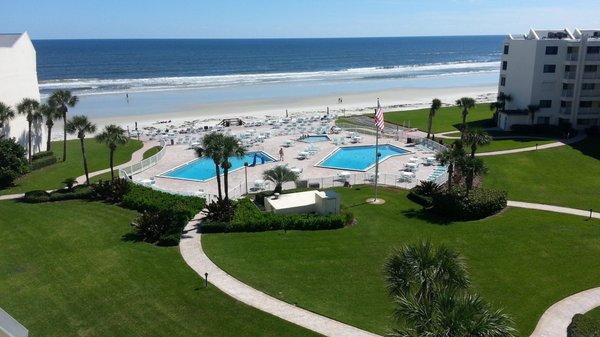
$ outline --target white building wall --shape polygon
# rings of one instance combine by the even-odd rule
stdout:
[[[32,43],[27,33],[23,33],[19,39],[10,47],[0,46],[0,101],[11,106],[16,110],[16,106],[23,98],[30,98],[40,101],[40,95],[38,85],[36,61],[36,52]],[[5,135],[16,138],[23,146],[27,146],[27,122],[24,115],[17,115],[2,132]],[[38,152],[43,149],[44,137],[45,132],[43,123],[39,123],[32,128],[33,132],[33,151]]]

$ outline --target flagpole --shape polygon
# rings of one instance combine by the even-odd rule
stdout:
[[[379,127],[376,127],[376,140],[375,155],[376,159],[375,168],[375,178],[374,176],[375,182],[375,188],[374,203],[376,203],[378,199],[378,181],[379,161],[379,154],[378,150],[379,142]],[[379,105],[379,100],[378,102],[378,107]]]

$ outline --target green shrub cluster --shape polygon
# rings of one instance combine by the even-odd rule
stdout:
[[[456,188],[455,189],[434,194],[432,200],[433,205],[432,210],[437,214],[451,220],[475,220],[484,218],[495,214],[504,209],[507,205],[507,192],[490,189],[474,189],[467,193],[464,189]]]
[[[567,337],[600,337],[600,321],[590,318],[585,315],[580,314],[576,314],[573,318],[571,323],[567,329]]]
[[[32,156],[32,162],[29,164],[30,170],[37,170],[57,163],[57,158],[53,156],[44,156],[34,160]]]
[[[433,203],[433,196],[441,191],[441,187],[434,182],[426,181],[421,181],[421,183],[410,190],[409,194],[407,195],[408,199],[426,208],[432,207]]]
[[[53,151],[42,151],[32,155],[32,159],[33,161],[44,158],[49,157],[53,157],[54,155]]]
[[[26,192],[24,196],[23,201],[29,203],[39,203],[60,201],[80,199],[86,200],[90,199],[94,199],[95,195],[92,189],[87,186],[77,186],[71,190],[63,189],[57,190],[50,193],[46,191],[42,190],[37,190]]]
[[[257,232],[277,230],[329,230],[342,228],[346,225],[351,223],[353,219],[353,215],[349,212],[345,212],[337,215],[326,215],[298,214],[282,215],[270,213],[264,213],[259,210],[254,203],[248,199],[242,199],[236,203],[233,217],[230,222],[207,222],[203,223],[201,228],[204,233],[233,232]]]
[[[0,138],[0,188],[7,187],[11,185],[18,177],[28,172],[27,160],[25,158],[26,153],[24,148],[18,144],[14,138]]]
[[[511,131],[518,133],[529,135],[543,136],[556,137],[566,137],[567,133],[568,135],[573,136],[577,133],[571,126],[567,124],[559,125],[554,125],[536,124],[532,125],[526,124],[515,124],[511,126]]]
[[[105,181],[101,180],[97,183],[91,186],[97,197],[108,202],[116,203],[120,203],[123,199],[126,194],[130,191],[132,185],[127,180],[123,179],[117,179]]]

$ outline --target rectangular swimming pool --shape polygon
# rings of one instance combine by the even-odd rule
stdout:
[[[163,177],[178,179],[196,181],[206,181],[216,177],[215,170],[215,165],[211,158],[199,158],[195,160],[159,175]],[[243,168],[246,161],[251,166],[259,165],[276,161],[273,157],[262,151],[256,152],[248,152],[244,157],[230,157],[229,161],[231,164],[230,172]]]
[[[340,147],[321,161],[315,166],[326,168],[359,171],[366,171],[375,165],[375,145]],[[388,158],[407,154],[409,151],[390,144],[383,144],[379,146],[379,151],[381,154],[379,161],[380,163]]]
[[[314,143],[330,141],[330,138],[326,135],[310,135],[303,138],[301,138],[298,140],[307,143]]]

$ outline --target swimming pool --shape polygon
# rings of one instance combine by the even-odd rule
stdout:
[[[326,168],[360,171],[366,171],[375,165],[375,145],[369,145],[365,146],[341,147],[329,155],[315,166]],[[385,144],[379,145],[379,151],[381,155],[379,162],[381,162],[391,157],[404,155],[410,152],[408,151],[393,145]]]
[[[160,176],[170,178],[195,181],[205,181],[216,177],[215,170],[215,165],[211,158],[200,158],[161,174]],[[259,165],[270,162],[274,162],[276,160],[266,153],[261,151],[256,152],[248,152],[244,157],[230,157],[229,161],[232,165],[229,171],[229,173],[244,167],[244,163],[247,162],[250,166]]]
[[[307,143],[314,143],[330,141],[330,138],[326,135],[310,135],[306,137],[300,139],[300,141]]]

